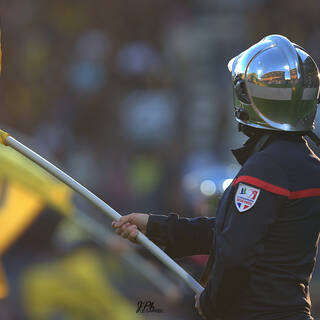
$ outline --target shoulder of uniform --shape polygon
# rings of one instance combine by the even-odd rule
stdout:
[[[237,176],[236,180],[239,184],[239,182],[248,183],[258,187],[264,187],[269,186],[268,190],[269,189],[281,188],[287,190],[291,189],[290,188],[288,179],[288,175],[284,167],[279,163],[278,159],[267,152],[261,151],[251,156],[244,165]]]
[[[263,150],[261,151],[256,153],[251,156],[248,160],[243,167],[247,170],[254,170],[261,171],[267,174],[266,170],[271,170],[273,171],[285,173],[286,169],[284,165],[282,164],[283,162],[279,154],[272,152],[268,150]]]

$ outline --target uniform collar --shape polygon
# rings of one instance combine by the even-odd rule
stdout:
[[[244,143],[243,147],[236,149],[232,150],[232,152],[239,164],[242,165],[246,162],[251,155],[263,149],[269,140],[270,140],[271,134],[267,133],[262,133],[264,134],[257,134],[252,136]]]
[[[257,152],[261,151],[265,146],[275,140],[279,139],[296,142],[306,143],[305,139],[303,138],[302,134],[275,133],[274,132],[269,134],[268,133],[258,134],[252,136],[244,143],[243,147],[237,149],[231,150],[234,156],[240,165],[242,165],[248,160],[250,156]]]
[[[234,156],[240,165],[242,165],[245,163],[252,153],[255,145],[256,145],[258,139],[254,136],[255,137],[250,137],[244,144],[241,148],[231,150]]]

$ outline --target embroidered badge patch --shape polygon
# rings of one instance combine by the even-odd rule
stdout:
[[[239,212],[243,212],[248,210],[253,207],[255,203],[258,198],[260,191],[261,190],[241,183],[240,183],[237,190],[235,197],[235,204]]]

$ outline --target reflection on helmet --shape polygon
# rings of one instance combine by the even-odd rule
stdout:
[[[252,127],[272,130],[293,131],[308,131],[313,129],[319,93],[319,71],[314,61],[303,48],[291,42],[286,38],[280,35],[270,35],[229,61],[228,67],[232,74],[235,115],[237,121]]]

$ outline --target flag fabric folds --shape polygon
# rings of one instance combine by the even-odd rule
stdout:
[[[0,145],[0,258],[5,252],[33,222],[41,212],[44,207],[48,206],[65,215],[72,215],[75,211],[72,201],[73,191],[68,187],[53,177],[44,170],[14,150]],[[0,263],[0,299],[5,297],[9,291],[6,284],[5,276]]]

